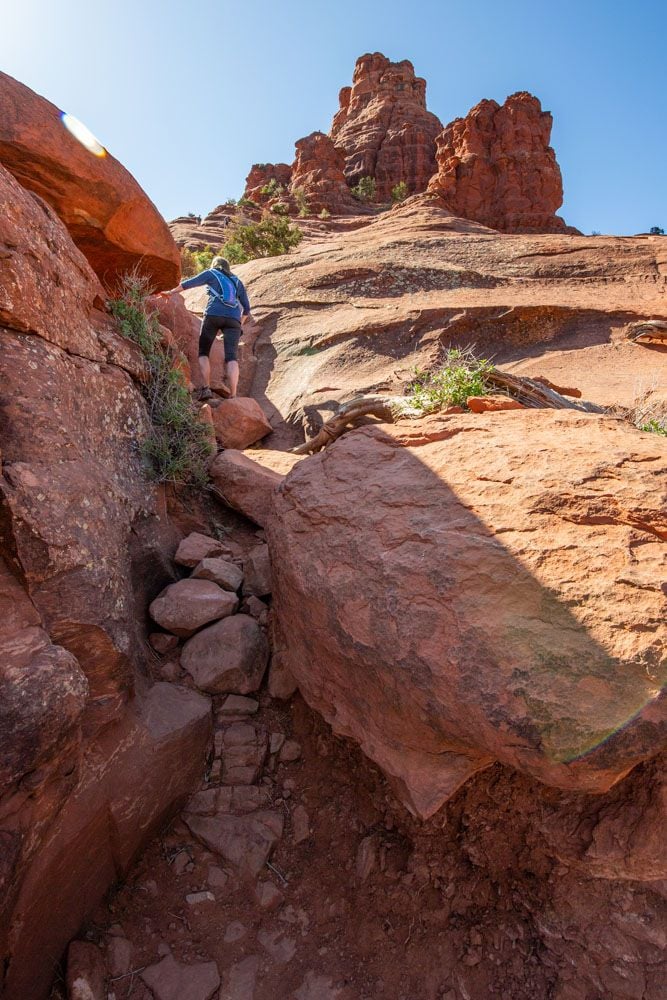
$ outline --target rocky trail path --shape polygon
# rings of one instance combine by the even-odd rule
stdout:
[[[490,821],[497,824],[495,795],[480,808],[470,793],[454,807],[455,827],[445,834],[446,819],[419,827],[394,800],[378,771],[349,742],[337,739],[297,695],[287,702],[274,699],[265,688],[254,699],[216,698],[215,730],[207,779],[169,829],[150,846],[125,884],[95,915],[84,938],[92,945],[98,980],[107,977],[105,1000],[283,1000],[451,1000],[459,996],[496,996],[519,1000],[548,995],[550,972],[541,960],[537,927],[521,902],[533,876],[517,869],[513,890],[504,897],[456,839],[465,834],[474,812],[485,850],[492,843]],[[505,776],[498,770],[489,784],[498,786]],[[53,1000],[66,996],[62,984],[53,992]],[[499,843],[498,852],[513,848]]]

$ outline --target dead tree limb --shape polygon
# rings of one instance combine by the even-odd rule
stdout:
[[[420,417],[426,414],[422,411],[415,409],[409,397],[387,396],[359,396],[341,405],[337,413],[326,421],[314,437],[293,449],[292,453],[299,455],[309,455],[319,451],[338,438],[364,417],[372,416],[382,421],[392,423],[399,417]],[[494,370],[486,375],[490,386],[506,393],[529,408],[573,409],[580,412],[605,413],[605,408],[587,401],[565,397],[548,386],[532,379]]]

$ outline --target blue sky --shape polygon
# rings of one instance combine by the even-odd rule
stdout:
[[[554,115],[552,141],[564,176],[565,200],[561,215],[583,231],[629,234],[667,223],[667,0],[411,0],[407,2],[343,0],[330,4],[294,0],[272,3],[267,0],[114,0],[104,5],[92,0],[4,0],[0,17],[0,67],[85,122],[109,150],[129,168],[167,218],[190,211],[205,213],[229,196],[239,196],[250,165],[257,161],[292,161],[294,141],[316,129],[328,131],[340,88],[350,83],[355,59],[366,51],[381,51],[393,59],[409,58],[426,81],[428,106],[446,124],[485,97],[500,101],[515,90],[531,90]]]

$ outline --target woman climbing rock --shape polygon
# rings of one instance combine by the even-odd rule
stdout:
[[[159,294],[165,296],[191,288],[204,285],[208,285],[208,301],[203,316],[200,332],[198,358],[203,384],[198,393],[199,400],[209,400],[213,394],[210,388],[210,351],[219,332],[223,335],[225,367],[231,398],[236,396],[239,377],[238,348],[243,323],[253,320],[246,290],[239,277],[232,273],[229,262],[220,255],[212,259],[210,268],[193,277],[185,279],[175,288]]]

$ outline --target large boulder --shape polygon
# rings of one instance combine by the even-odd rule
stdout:
[[[150,613],[154,621],[163,628],[177,636],[186,637],[190,636],[204,625],[234,613],[238,606],[238,597],[228,589],[224,589],[209,579],[188,578],[170,585],[161,592],[150,605]]]
[[[455,215],[470,219],[500,231],[518,233],[568,231],[564,221],[555,214],[563,200],[562,178],[554,151],[549,144],[552,125],[552,115],[542,110],[539,100],[528,92],[519,92],[509,96],[502,106],[492,100],[483,100],[466,115],[451,122],[437,138],[437,170],[428,186],[429,192],[440,196]]]
[[[229,692],[245,695],[256,691],[260,686],[268,661],[269,649],[267,639],[257,622],[249,615],[239,614],[207,627],[185,643],[181,658],[181,665],[190,674],[198,688],[216,695]]]
[[[248,397],[237,397],[232,399],[225,399],[213,409],[212,414],[216,438],[222,447],[242,450],[257,442],[271,433],[272,427],[259,404],[255,399]]]
[[[413,65],[409,60],[393,62],[378,52],[362,56],[356,61],[352,86],[343,88],[340,93],[340,108],[334,118],[330,134],[332,140],[345,156],[345,175],[350,184],[355,184],[364,176],[373,176],[376,180],[378,200],[389,201],[393,187],[403,181],[411,194],[424,191],[435,169],[435,138],[443,130],[440,120],[426,109],[426,81],[415,76]]]
[[[138,268],[155,290],[170,288],[178,283],[180,272],[180,255],[166,223],[150,200],[127,170],[104,149],[97,155],[88,149],[65,127],[61,110],[10,76],[0,72],[0,162],[15,176],[22,186],[36,193],[52,206],[67,227],[71,236],[106,287],[113,287],[122,273]]]
[[[473,773],[497,760],[559,788],[596,793],[605,791],[641,761],[656,754],[666,733],[662,691],[666,675],[664,597],[659,583],[664,560],[667,453],[664,440],[610,417],[545,410],[429,418],[416,424],[366,427],[347,434],[320,454],[298,464],[278,489],[267,535],[274,557],[274,611],[289,645],[282,653],[306,700],[323,714],[337,732],[353,737],[384,770],[409,809],[428,817]]]
[[[215,486],[224,497],[227,504],[243,514],[259,525],[264,526],[271,512],[273,493],[288,471],[301,460],[301,456],[275,451],[257,450],[252,457],[240,451],[232,449],[224,449],[214,458],[209,467],[209,474]]]

